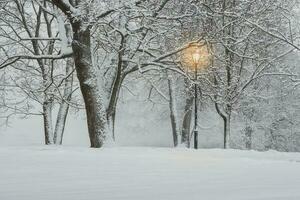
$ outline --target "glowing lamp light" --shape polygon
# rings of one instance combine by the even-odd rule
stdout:
[[[198,65],[199,62],[201,57],[200,52],[197,48],[194,53],[193,51],[192,57],[193,61],[196,65]]]
[[[209,44],[204,42],[200,42],[199,44],[190,45],[188,48],[184,49],[181,53],[181,58],[180,56],[181,63],[185,70],[192,72],[196,71],[200,72],[206,69],[211,65],[213,57],[212,54],[212,50]]]

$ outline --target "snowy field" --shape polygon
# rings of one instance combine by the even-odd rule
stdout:
[[[229,150],[198,150],[198,151],[183,149],[125,147],[96,149],[65,147],[47,147],[38,146],[34,147],[0,147],[0,200],[185,200],[300,200],[300,153],[279,153],[274,151],[264,152]]]

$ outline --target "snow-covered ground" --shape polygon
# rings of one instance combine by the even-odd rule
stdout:
[[[0,200],[186,200],[293,200],[300,200],[300,153],[258,152],[253,151],[223,150],[196,150],[161,148],[155,148],[123,147],[96,149],[65,147],[49,147],[38,146],[34,147],[0,147]]]

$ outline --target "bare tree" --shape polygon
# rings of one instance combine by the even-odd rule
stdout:
[[[230,148],[230,131],[232,115],[233,110],[238,109],[240,97],[246,92],[248,87],[256,80],[263,77],[272,75],[277,76],[289,76],[289,73],[270,71],[270,67],[274,65],[275,61],[285,56],[289,53],[298,48],[289,38],[293,38],[293,33],[283,31],[289,19],[282,17],[285,10],[277,9],[282,2],[278,1],[274,2],[268,1],[261,4],[255,4],[250,1],[241,2],[236,0],[230,1],[217,1],[219,4],[210,3],[204,4],[213,20],[210,24],[212,33],[210,37],[214,47],[214,53],[215,61],[212,67],[213,80],[215,93],[212,97],[217,112],[223,120],[224,124],[224,148]],[[274,17],[271,25],[270,23],[270,16]],[[262,25],[253,22],[258,20]],[[271,26],[274,31],[269,31]],[[267,12],[262,12],[262,10],[267,10]],[[288,49],[283,51],[284,47]],[[243,12],[243,15],[238,14]],[[260,41],[263,37],[263,42]]]
[[[52,59],[42,59],[44,55],[50,56],[55,54],[57,50],[56,42],[62,39],[56,36],[59,34],[66,38],[66,31],[62,32],[58,32],[57,25],[57,15],[46,11],[47,4],[39,5],[29,1],[25,1],[13,0],[0,10],[6,15],[1,19],[1,36],[5,39],[1,49],[8,59],[4,61],[2,67],[11,64],[14,70],[10,72],[11,82],[18,89],[22,95],[41,105],[43,111],[39,113],[43,116],[44,128],[45,144],[61,144],[66,119],[72,93],[73,73],[73,62],[70,58],[66,63],[66,68],[65,72],[60,72],[61,68],[56,65],[63,65],[63,62],[59,62]],[[60,107],[57,117],[55,130],[53,128],[53,116],[52,118],[53,108],[57,99]],[[17,54],[32,54],[33,61],[15,63],[20,59]],[[18,106],[10,107],[7,103],[5,106],[15,114],[22,114],[21,109],[17,109],[24,102],[20,101]],[[63,95],[60,94],[61,86],[64,86]],[[18,53],[11,56],[12,50]],[[29,113],[26,109],[23,113]],[[49,11],[52,8],[48,7]]]

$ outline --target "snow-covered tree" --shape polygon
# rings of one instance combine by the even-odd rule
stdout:
[[[73,91],[73,61],[71,58],[64,61],[56,60],[52,58],[58,52],[57,43],[64,43],[68,45],[67,25],[65,26],[62,18],[49,6],[45,2],[41,5],[30,1],[25,1],[13,0],[1,8],[1,13],[4,16],[0,19],[1,23],[0,33],[1,35],[1,52],[4,58],[2,64],[2,68],[11,64],[11,68],[6,69],[6,73],[2,71],[7,83],[15,89],[6,90],[6,97],[9,99],[4,99],[2,106],[7,111],[3,115],[11,116],[12,114],[16,114],[24,116],[33,115],[41,115],[43,118],[44,126],[45,144],[61,144],[65,125],[71,98]],[[59,111],[56,118],[55,127],[53,127],[53,111],[55,104],[59,105]],[[35,108],[36,104],[41,105],[41,111]],[[15,101],[9,101],[10,96],[14,97]],[[49,59],[43,59],[44,56],[49,57]],[[49,12],[44,9],[49,9]]]

